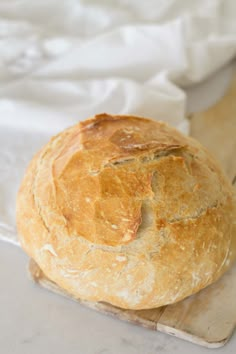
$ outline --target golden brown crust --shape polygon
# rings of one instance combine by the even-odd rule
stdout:
[[[216,280],[231,265],[234,255],[231,244],[235,239],[233,228],[235,220],[235,203],[231,186],[217,164],[207,151],[195,140],[184,136],[164,123],[138,117],[101,114],[70,128],[54,137],[33,159],[26,173],[18,195],[17,206],[17,223],[22,245],[28,254],[33,258],[48,277],[75,296],[88,300],[109,302],[117,306],[131,309],[152,308],[172,303],[192,294]]]

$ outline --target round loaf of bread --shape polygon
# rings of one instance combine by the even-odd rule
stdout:
[[[153,308],[176,302],[198,291],[218,279],[231,265],[235,255],[233,243],[235,239],[233,228],[235,221],[235,204],[232,187],[216,162],[205,148],[192,138],[185,136],[165,123],[133,116],[114,116],[106,114],[100,114],[66,130],[51,139],[32,160],[27,170],[18,194],[17,205],[17,224],[21,243],[26,252],[35,260],[46,276],[75,297],[91,301],[104,301],[125,309],[142,309]]]

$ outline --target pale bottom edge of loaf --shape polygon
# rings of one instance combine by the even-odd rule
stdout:
[[[29,266],[29,275],[34,282],[51,291],[58,294],[73,300],[81,304],[105,314],[111,315],[115,317],[149,329],[163,332],[205,347],[212,348],[222,347],[229,339],[233,332],[236,325],[235,315],[236,309],[228,313],[229,318],[218,319],[218,321],[212,321],[215,314],[215,318],[219,315],[213,313],[214,308],[209,311],[207,317],[204,314],[206,312],[203,306],[205,302],[210,301],[209,296],[214,296],[214,293],[218,296],[225,296],[224,291],[225,287],[224,285],[225,281],[220,279],[218,282],[203,290],[198,294],[192,296],[176,304],[159,308],[144,310],[127,310],[116,307],[107,303],[99,302],[91,302],[79,299],[74,297],[47,278],[33,259],[30,259]],[[196,317],[196,306],[201,316]],[[206,301],[199,301],[199,299],[207,297]],[[213,322],[217,328],[210,327]],[[222,295],[217,290],[222,289]],[[236,265],[232,273],[236,272]],[[230,304],[235,307],[234,301]],[[198,327],[196,327],[196,319],[198,323]],[[214,297],[214,303],[217,299]],[[231,275],[235,279],[234,274]],[[203,314],[201,315],[201,309]]]

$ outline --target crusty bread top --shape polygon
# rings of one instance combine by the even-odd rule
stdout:
[[[52,172],[52,181],[57,189],[57,203],[56,208],[62,210],[67,222],[67,226],[70,234],[78,234],[95,243],[115,246],[125,244],[136,238],[138,228],[141,222],[141,208],[143,200],[155,196],[151,185],[153,164],[159,157],[179,149],[184,146],[178,134],[172,135],[165,125],[141,118],[120,116],[111,116],[104,114],[79,124],[75,130],[66,132],[62,149],[54,149],[49,157],[53,161]],[[58,143],[56,138],[54,144]]]
[[[17,212],[18,228],[23,246],[50,278],[75,295],[90,300],[107,301],[119,306],[129,308],[150,308],[173,302],[193,293],[217,279],[228,267],[233,260],[232,243],[233,225],[235,218],[235,204],[230,184],[217,164],[207,151],[196,141],[183,135],[164,123],[133,116],[114,116],[106,114],[101,114],[64,131],[52,139],[36,156],[29,167],[18,195]],[[66,265],[76,270],[77,278],[67,274]],[[142,291],[138,298],[134,295],[135,287],[141,287]],[[100,284],[96,291],[89,285],[96,280]],[[81,275],[92,269],[99,270],[93,274]],[[151,284],[143,286],[146,277],[151,279]],[[126,299],[120,295],[126,290]],[[119,273],[120,288],[116,281]],[[47,250],[47,256],[39,250]],[[63,265],[64,274],[59,269]],[[178,288],[180,282],[182,289]]]

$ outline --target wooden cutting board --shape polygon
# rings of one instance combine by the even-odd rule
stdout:
[[[105,303],[92,303],[73,298],[54,283],[47,279],[35,262],[31,259],[29,267],[30,273],[33,280],[42,286],[54,292],[72,299],[78,302],[103,313],[112,315],[122,320],[128,321],[153,330],[164,332],[209,348],[216,348],[224,345],[230,337],[236,326],[236,265],[217,282],[198,293],[176,304],[155,309],[134,311],[121,309]],[[232,180],[236,173],[236,160],[234,157],[236,150],[236,76],[226,94],[217,104],[206,111],[191,115],[191,135],[195,137],[201,142],[215,155],[222,165],[228,176]]]

